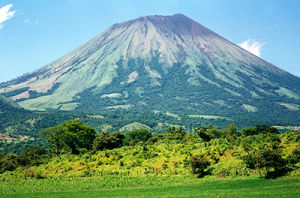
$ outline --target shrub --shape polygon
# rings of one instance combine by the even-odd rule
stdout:
[[[6,171],[11,171],[15,170],[18,166],[19,165],[18,156],[15,154],[6,154],[5,156],[1,158],[0,163],[0,174],[5,172]]]
[[[36,166],[43,163],[47,158],[46,153],[47,155],[47,151],[42,147],[36,145],[32,145],[25,148],[25,152],[24,156],[19,156],[19,158],[25,157],[22,159],[26,161],[23,161],[24,165],[35,166]]]
[[[218,163],[213,165],[212,168],[213,168],[212,173],[213,175],[221,177],[229,177],[244,176],[248,176],[249,174],[249,170],[243,160],[239,159],[228,159],[220,161]]]
[[[203,177],[203,176],[207,175],[208,171],[207,173],[206,168],[210,165],[210,161],[209,160],[206,156],[200,155],[193,155],[191,158],[190,162],[192,167],[192,174],[198,174],[199,177]]]
[[[265,177],[268,178],[274,178],[285,175],[288,172],[287,167],[287,160],[283,159],[282,156],[282,152],[280,148],[273,148],[265,144],[265,145],[261,146],[258,148],[251,150],[251,152],[247,155],[243,156],[243,159],[245,163],[250,167],[248,168],[254,168],[258,169],[265,170],[266,174]]]
[[[295,169],[296,169],[300,167],[297,167],[297,163],[299,166],[300,160],[300,145],[298,145],[287,158],[288,164],[289,167],[294,170]]]

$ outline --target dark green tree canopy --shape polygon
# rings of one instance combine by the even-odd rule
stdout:
[[[209,161],[208,157],[201,155],[193,155],[191,158],[190,162],[192,167],[192,174],[198,174],[198,177],[202,177],[206,174],[205,169],[210,165],[210,161]]]
[[[219,129],[215,128],[211,123],[208,127],[201,126],[197,128],[194,129],[200,138],[201,138],[205,141],[210,141],[210,140],[215,138],[219,138],[221,137],[221,133]]]
[[[18,164],[18,156],[15,154],[7,154],[5,155],[0,157],[0,174],[1,174],[6,171],[11,171],[15,170],[18,166],[19,162]]]
[[[24,151],[25,155],[28,156],[40,156],[48,153],[47,152],[45,149],[45,148],[42,147],[37,145],[30,145],[32,146],[27,146]]]
[[[92,148],[93,142],[96,136],[96,130],[89,126],[85,125],[82,121],[78,120],[72,120],[70,121],[64,122],[62,125],[51,127],[41,131],[41,135],[45,137],[46,137],[47,141],[50,143],[52,151],[56,153],[70,152],[73,154],[78,154],[86,150],[90,150]]]
[[[126,133],[125,139],[124,140],[124,144],[127,145],[133,145],[138,143],[139,142],[145,142],[150,138],[152,137],[152,133],[147,130],[143,129],[140,129],[132,131]]]
[[[273,127],[270,127],[266,125],[257,125],[255,126],[244,128],[241,130],[241,134],[246,136],[253,135],[268,133],[273,134],[277,134],[279,133],[277,129]]]
[[[117,148],[122,146],[125,136],[123,133],[117,132],[110,133],[108,132],[103,132],[97,136],[94,141],[93,148],[95,151],[108,149],[112,149]]]
[[[175,126],[171,126],[167,128],[167,134],[165,134],[173,139],[183,139],[186,134],[187,134],[184,130],[183,132],[183,128],[181,127],[176,128]]]

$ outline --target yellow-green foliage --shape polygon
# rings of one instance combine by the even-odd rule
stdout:
[[[276,156],[272,154],[277,152],[280,156],[279,160],[284,161],[283,167],[275,164],[276,171],[279,168],[285,168],[290,171],[290,175],[299,175],[299,132],[289,132],[282,134],[264,134],[244,136],[233,134],[229,137],[227,133],[223,133],[225,129],[218,132],[222,137],[212,139],[208,141],[200,138],[198,135],[181,131],[181,128],[178,129],[170,127],[167,132],[152,137],[146,142],[141,142],[135,143],[129,146],[124,146],[110,150],[101,150],[99,151],[91,150],[85,153],[81,152],[76,155],[70,154],[54,154],[42,164],[30,167],[22,166],[15,170],[15,174],[20,175],[21,178],[46,178],[69,177],[100,177],[115,176],[119,177],[154,176],[186,176],[192,174],[192,169],[191,160],[193,156],[205,157],[209,163],[202,171],[203,175],[210,175],[218,177],[227,177],[252,176],[272,171],[274,168],[269,165],[263,166],[258,163],[258,159],[264,161],[273,160],[273,158],[263,158],[256,153],[264,149],[270,150],[269,156]],[[3,159],[3,163],[10,163],[11,161]]]
[[[212,165],[213,169],[212,174],[216,176],[223,177],[227,177],[232,176],[230,177],[243,176],[247,176],[250,174],[250,170],[247,167],[243,160],[234,158],[232,159],[226,159],[222,160],[218,163],[213,166]]]
[[[231,157],[221,157],[228,148],[228,143],[223,139],[217,139],[205,144],[200,138],[193,138],[182,141],[165,139],[153,144],[144,145],[126,146],[111,150],[99,151],[93,154],[89,153],[82,155],[70,155],[68,154],[53,157],[48,163],[35,167],[25,168],[17,170],[27,177],[39,178],[48,178],[60,176],[69,177],[78,176],[82,177],[99,176],[131,176],[154,175],[162,176],[171,175],[191,175],[190,156],[200,154],[211,157],[212,167],[216,168],[225,166],[226,168],[235,167],[239,172],[242,168],[242,175],[249,171],[242,162],[229,154]],[[225,174],[222,176],[228,176],[233,174]],[[216,172],[212,172],[216,175],[221,176]]]

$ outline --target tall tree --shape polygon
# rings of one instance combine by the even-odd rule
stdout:
[[[41,135],[45,137],[50,144],[51,146],[52,152],[58,153],[67,152],[69,151],[73,154],[78,154],[82,151],[86,150],[90,150],[92,148],[93,142],[96,136],[96,130],[89,126],[85,125],[82,121],[78,120],[72,120],[64,123],[62,125],[51,127],[41,131]]]

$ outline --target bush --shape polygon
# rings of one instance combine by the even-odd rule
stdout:
[[[223,177],[231,177],[244,176],[248,176],[249,174],[249,170],[243,160],[237,159],[227,159],[229,160],[224,160],[220,161],[216,164],[212,166],[213,170],[212,169],[212,174],[216,176]]]
[[[249,168],[253,168],[263,170],[265,170],[266,174],[265,177],[268,178],[274,178],[285,175],[288,171],[287,166],[287,160],[283,159],[282,157],[282,153],[281,149],[277,148],[268,147],[267,145],[263,145],[258,148],[254,149],[247,155],[243,156],[243,161],[247,164]]]
[[[4,173],[6,171],[12,171],[16,169],[19,165],[18,156],[15,154],[7,154],[1,158],[0,163],[0,174]]]
[[[192,174],[198,174],[198,177],[202,177],[206,175],[207,175],[208,171],[207,173],[206,168],[210,165],[210,161],[209,160],[206,156],[200,155],[193,155],[191,158],[190,162],[192,167]]]
[[[25,151],[24,158],[26,161],[25,160],[25,165],[34,166],[38,165],[43,163],[47,157],[46,158],[47,151],[42,147],[36,145],[32,145],[25,148]],[[23,156],[19,156],[20,159]]]

